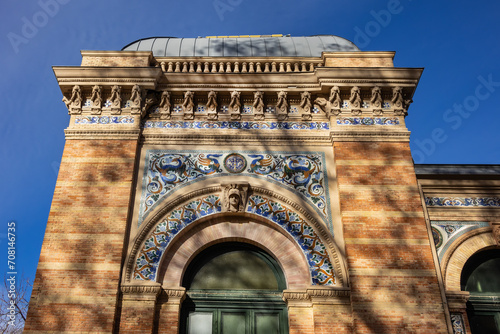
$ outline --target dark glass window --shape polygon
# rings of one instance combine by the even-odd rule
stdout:
[[[491,249],[473,255],[466,263],[462,271],[461,280],[461,288],[465,291],[469,291],[471,295],[467,307],[467,311],[472,334],[500,334],[500,249]]]
[[[279,265],[269,254],[254,246],[242,243],[223,243],[208,248],[196,257],[189,265],[184,275],[183,285],[187,290],[187,297],[183,304],[182,310],[181,333],[195,334],[219,334],[223,333],[238,334],[288,334],[288,324],[286,306],[282,299],[282,291],[286,288],[286,284],[283,273]]]

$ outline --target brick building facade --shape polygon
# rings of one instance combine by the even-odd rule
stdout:
[[[459,281],[468,259],[484,250],[499,251],[500,170],[496,167],[414,165],[409,148],[410,134],[404,120],[423,69],[393,67],[394,52],[363,52],[347,40],[334,36],[294,37],[272,36],[228,38],[158,38],[139,40],[118,51],[82,51],[82,65],[75,67],[53,67],[70,115],[65,146],[33,290],[25,331],[29,333],[220,333],[426,333],[470,333],[466,304],[470,296]]]

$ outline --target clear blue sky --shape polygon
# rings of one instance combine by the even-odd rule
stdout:
[[[34,278],[64,143],[64,130],[68,125],[69,117],[51,67],[55,65],[80,65],[80,50],[117,50],[137,39],[155,36],[192,37],[213,35],[286,34],[301,36],[320,34],[335,34],[354,41],[364,51],[396,51],[395,63],[396,67],[425,67],[406,124],[412,133],[412,151],[416,163],[500,164],[500,46],[499,1],[417,1],[317,0],[303,1],[223,0],[149,1],[3,0],[1,7],[0,34],[1,38],[0,113],[0,274],[6,273],[6,241],[7,223],[12,220],[17,223],[18,270]],[[441,142],[432,141],[433,131],[440,133]]]

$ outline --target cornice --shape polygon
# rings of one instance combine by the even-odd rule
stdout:
[[[161,69],[157,67],[100,67],[76,66],[72,67],[64,66],[54,66],[53,70],[60,86],[69,86],[84,82],[101,83],[117,83],[130,82],[130,85],[139,84],[139,83],[147,89],[154,89],[159,78],[161,77],[162,73]]]
[[[83,58],[84,57],[148,57],[152,58],[153,55],[151,51],[124,51],[102,50],[81,50],[80,52]]]
[[[355,51],[349,52],[351,51],[344,51],[340,52],[336,51],[334,52],[323,52],[321,59],[330,58],[389,58],[393,59],[395,55],[396,51]]]

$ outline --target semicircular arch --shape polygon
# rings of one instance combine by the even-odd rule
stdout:
[[[444,256],[442,261],[441,268],[443,274],[446,290],[455,291],[460,291],[461,287],[460,282],[462,270],[465,264],[470,257],[480,251],[488,249],[497,246],[491,232],[491,228],[485,227],[468,232],[455,241]]]
[[[277,228],[283,234],[294,240],[307,262],[311,277],[310,285],[333,285],[342,286],[346,285],[346,272],[338,250],[325,226],[317,222],[303,207],[272,191],[261,187],[252,187],[245,210],[236,214],[245,216]],[[126,280],[149,280],[155,281],[159,280],[158,271],[163,256],[179,233],[187,227],[208,219],[214,219],[223,214],[221,209],[221,186],[215,186],[198,190],[179,197],[157,212],[154,217],[143,225],[134,241],[126,262],[125,273]]]

